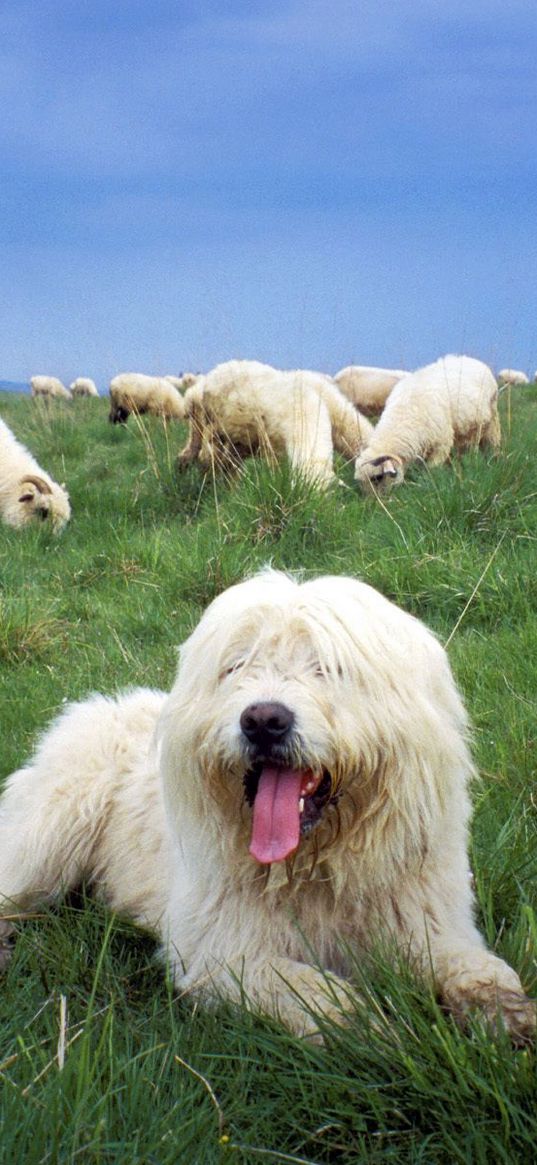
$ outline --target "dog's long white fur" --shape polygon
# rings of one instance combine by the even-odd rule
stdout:
[[[6,914],[31,907],[86,879],[109,904],[160,936],[178,986],[210,1000],[223,995],[277,1016],[295,1032],[314,1032],[316,1020],[303,1004],[338,1015],[350,1005],[348,949],[364,952],[389,943],[411,959],[418,975],[433,979],[441,996],[460,1020],[475,1005],[494,1024],[498,1012],[515,1039],[527,1038],[535,1027],[535,1006],[526,998],[516,972],[487,949],[475,925],[467,851],[469,804],[467,786],[473,770],[467,742],[467,719],[443,649],[425,626],[361,582],[343,576],[302,582],[270,570],[226,590],[211,604],[181,651],[177,677],[170,695],[141,688],[110,698],[97,695],[67,708],[42,739],[31,762],[9,778],[0,805],[0,909]],[[261,867],[248,852],[252,812],[244,797],[243,779],[252,760],[239,722],[242,710],[263,700],[289,707],[295,718],[290,748],[297,768],[330,772],[335,796],[291,860]],[[318,968],[324,968],[339,1006],[327,995],[327,979]]]

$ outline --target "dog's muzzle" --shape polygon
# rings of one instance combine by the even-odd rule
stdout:
[[[240,723],[241,731],[257,753],[269,757],[275,748],[284,744],[295,724],[295,715],[286,705],[276,702],[260,702],[251,704],[243,711],[240,717]]]
[[[253,810],[250,852],[262,865],[287,859],[298,848],[301,838],[307,836],[318,823],[327,804],[334,800],[332,782],[329,772],[313,772],[306,761],[301,765],[298,755],[294,713],[285,705],[275,702],[260,702],[246,707],[240,717],[241,730],[249,745],[248,751],[253,762],[244,777],[245,798]]]

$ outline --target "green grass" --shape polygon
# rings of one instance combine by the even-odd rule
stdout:
[[[474,790],[472,852],[483,930],[496,950],[515,964],[530,991],[537,993],[537,795],[535,787],[537,740],[537,395],[533,387],[513,391],[501,458],[468,455],[451,467],[411,473],[405,486],[384,505],[356,493],[351,466],[337,466],[343,485],[322,495],[290,480],[289,470],[250,462],[235,483],[201,477],[195,466],[177,479],[173,464],[185,427],[149,419],[120,429],[108,425],[106,400],[44,406],[25,397],[0,394],[0,414],[71,495],[73,519],[59,540],[40,527],[19,532],[0,526],[0,701],[2,732],[1,778],[26,759],[38,735],[65,701],[134,684],[167,688],[173,679],[177,645],[194,626],[204,607],[221,589],[269,561],[279,569],[356,574],[427,622],[445,642],[474,723],[474,749],[481,776]],[[295,1161],[331,1165],[384,1162],[433,1164],[537,1162],[537,1088],[534,1050],[514,1051],[504,1039],[492,1042],[476,1025],[463,1036],[406,969],[379,959],[355,970],[381,1024],[368,1030],[358,1018],[345,1030],[328,1029],[324,1047],[306,1045],[271,1023],[222,1006],[209,1014],[175,998],[151,941],[92,902],[79,897],[22,925],[12,962],[0,988],[0,1087],[2,1118],[0,1162],[160,1165]],[[66,1046],[61,1069],[57,1049],[63,1031]]]

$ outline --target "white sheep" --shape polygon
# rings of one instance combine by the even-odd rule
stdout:
[[[58,534],[69,519],[71,511],[67,492],[42,469],[32,455],[16,438],[4,421],[0,420],[0,516],[5,523],[13,527],[22,527],[36,519],[51,520],[53,531]]]
[[[166,377],[159,377],[136,373],[122,373],[110,381],[110,399],[111,403],[109,420],[114,423],[125,423],[131,413],[140,414],[150,413],[169,419],[184,419],[184,402],[180,393]]]
[[[369,438],[373,428],[346,400],[329,378],[318,373],[300,370],[283,372],[256,361],[230,361],[216,367],[185,393],[185,408],[190,424],[189,442],[179,457],[179,465],[183,466],[196,459],[205,467],[215,463],[233,464],[250,454],[260,452],[270,459],[286,453],[294,467],[301,468],[309,478],[325,484],[333,479],[333,447],[353,460]]]
[[[31,392],[32,397],[56,398],[71,399],[71,393],[58,378],[51,376],[37,375],[30,378]]]
[[[497,384],[501,387],[520,385],[524,385],[529,383],[529,377],[522,371],[506,368],[497,373]]]
[[[367,416],[373,416],[381,413],[393,387],[407,373],[402,370],[365,366],[352,365],[343,368],[335,375],[334,380],[340,390],[351,403]]]
[[[73,397],[98,397],[99,395],[95,382],[92,379],[83,377],[78,377],[71,383],[69,387]]]
[[[447,355],[434,363],[405,376],[392,390],[381,417],[367,446],[356,459],[355,476],[363,488],[376,488],[402,482],[406,465],[416,460],[426,460],[432,465],[442,464],[448,459],[452,448],[461,451],[467,448],[489,446],[495,449],[500,445],[501,432],[497,406],[498,390],[495,378],[489,367],[480,361],[466,356]]]

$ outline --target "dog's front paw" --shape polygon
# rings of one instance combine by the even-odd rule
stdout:
[[[330,1025],[343,1026],[355,1009],[356,1000],[349,984],[333,974],[324,974],[312,967],[294,964],[292,973],[287,966],[283,971],[280,967],[273,989],[273,1007],[278,1018],[294,1033],[316,1043],[323,1043],[324,1033]]]
[[[443,986],[443,998],[459,1024],[463,1025],[473,1011],[480,1013],[489,1029],[494,1033],[503,1027],[516,1045],[522,1045],[534,1040],[537,1026],[537,1004],[525,994],[519,978],[515,971],[500,959],[484,953],[479,960],[472,960],[472,965],[462,966],[451,974]]]
[[[513,991],[503,990],[497,992],[495,1016],[490,1015],[487,1008],[487,1021],[495,1027],[498,1027],[498,1015],[515,1045],[522,1046],[534,1041],[537,1028],[537,1005],[535,1001],[528,998],[523,991]]]

